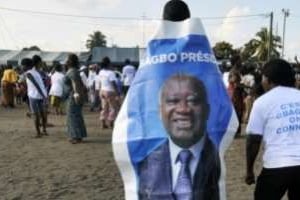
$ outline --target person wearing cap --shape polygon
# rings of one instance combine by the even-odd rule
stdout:
[[[300,182],[300,122],[299,118],[300,110],[300,92],[295,87],[295,73],[289,63],[281,59],[276,59],[268,62],[264,65],[262,72],[262,83],[265,93],[255,101],[251,112],[246,130],[247,135],[246,148],[246,162],[247,160],[245,182],[249,185],[256,183],[254,195],[254,200],[280,200],[287,191],[288,200],[296,200],[300,199],[300,192],[299,188]],[[263,168],[256,181],[253,168],[262,141],[264,142],[263,163]]]
[[[184,20],[190,18],[190,11],[188,5],[184,2],[180,0],[172,0],[170,1],[169,1],[165,4],[163,12],[163,20],[173,21],[175,22]]]

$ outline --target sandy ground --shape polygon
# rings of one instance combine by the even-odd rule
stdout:
[[[98,120],[98,113],[93,113],[86,111],[84,114],[89,136],[85,142],[81,144],[70,144],[65,136],[65,116],[58,116],[50,115],[49,121],[56,126],[48,129],[49,135],[39,139],[34,139],[33,123],[31,119],[25,117],[26,108],[22,107],[15,109],[5,109],[0,106],[0,200],[7,200],[115,200],[124,199],[123,188],[119,173],[113,159],[111,144],[111,130],[101,130]],[[243,181],[245,162],[245,139],[241,138],[234,141],[226,155],[227,173],[227,192],[228,200],[251,200],[254,187],[245,185]],[[260,162],[257,165],[257,172],[260,167]]]

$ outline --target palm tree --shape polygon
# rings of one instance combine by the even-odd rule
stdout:
[[[257,47],[253,56],[256,57],[260,61],[266,61],[268,58],[268,54],[270,43],[270,35],[267,29],[268,28],[263,27],[260,31],[256,33],[256,38],[254,39],[252,39],[252,44]],[[279,57],[280,54],[277,49],[280,48],[281,48],[281,40],[280,36],[277,36],[273,35],[272,40],[271,50],[270,54],[271,58],[274,58]]]
[[[106,42],[106,36],[99,31],[95,31],[93,34],[89,34],[89,38],[86,42],[86,46],[90,51],[95,47],[106,47],[107,40]]]
[[[241,53],[242,60],[255,59],[253,56],[256,52],[256,48],[257,49],[259,44],[257,40],[253,39],[250,40],[250,41],[245,44],[242,48]]]

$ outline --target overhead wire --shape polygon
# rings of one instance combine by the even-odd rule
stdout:
[[[19,9],[4,7],[0,7],[0,10],[4,10],[16,12],[28,13],[32,14],[51,15],[67,17],[86,18],[100,19],[113,20],[158,20],[162,20],[158,18],[152,18],[144,17],[140,18],[136,17],[108,17],[100,16],[82,15],[68,14],[52,12],[37,11],[31,10]],[[254,14],[242,15],[230,16],[226,16],[206,17],[201,17],[201,19],[206,20],[213,20],[229,18],[243,18],[268,16],[269,15],[265,13],[261,13],[259,14]]]
[[[86,22],[67,19],[65,19],[66,17],[71,18],[81,18],[99,20],[103,20],[124,21],[124,20],[131,21],[144,21],[142,22],[149,21],[159,21],[162,19],[155,18],[151,18],[143,16],[144,17],[115,17],[83,15],[67,14],[63,13],[49,12],[29,10],[12,8],[4,7],[0,6],[0,10],[4,10],[7,11],[20,13],[29,15],[29,16],[33,15],[37,15],[48,18],[48,19],[53,20],[54,18],[48,16],[55,16],[55,18],[60,17],[60,20],[55,22],[60,22],[65,21],[63,22],[82,24],[86,25],[101,26],[109,26],[112,28],[128,28],[128,26],[139,26],[138,24],[134,24],[126,23],[126,25],[122,24],[117,24],[109,23],[111,24],[100,22],[102,23],[96,22]],[[247,21],[260,19],[262,17],[267,17],[270,15],[265,13],[261,13],[259,14],[238,15],[234,16],[226,16],[204,17],[199,17],[204,21],[216,20],[235,19],[241,19],[239,20],[235,20],[225,22],[229,24],[239,23]],[[205,23],[205,25],[210,26],[219,25],[224,23],[224,21],[222,22],[213,24]],[[11,37],[15,42],[16,40],[12,37]],[[40,20],[42,18],[35,18]]]

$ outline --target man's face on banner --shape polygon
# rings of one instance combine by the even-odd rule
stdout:
[[[179,75],[173,77],[166,81],[165,85],[163,87],[161,95],[161,101],[160,110],[163,123],[167,131],[174,143],[183,148],[187,148],[198,142],[202,137],[206,128],[206,121],[208,117],[208,105],[206,101],[206,94],[205,89],[202,83],[197,79],[193,77],[187,76]]]

